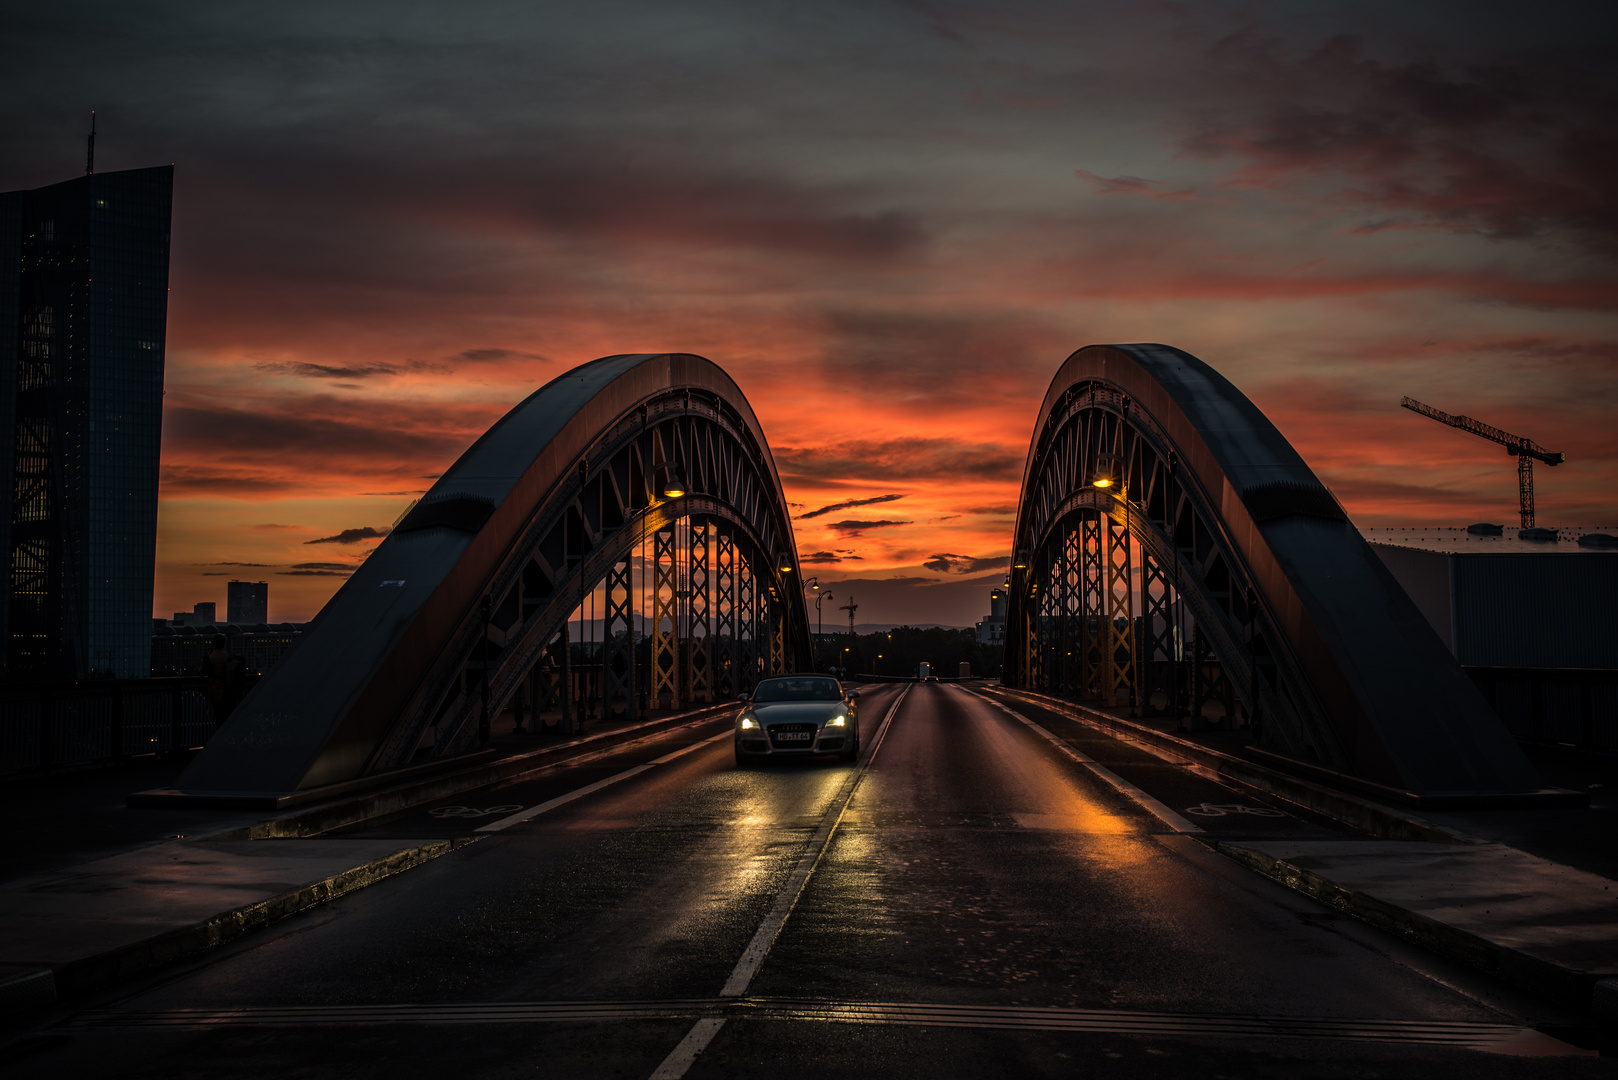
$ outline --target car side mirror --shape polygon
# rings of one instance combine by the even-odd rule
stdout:
[[[859,691],[855,690],[849,690],[845,696],[851,701],[860,697]]]

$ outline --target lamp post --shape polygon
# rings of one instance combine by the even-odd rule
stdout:
[[[846,677],[847,671],[847,662],[848,658],[847,654],[851,651],[847,646],[841,649],[840,670],[840,674]]]
[[[823,600],[835,598],[829,589],[824,589],[818,582],[818,577],[811,577],[803,582],[803,587],[815,591],[815,596],[817,619],[817,626],[815,638],[817,669],[820,657],[819,650],[823,641],[823,627],[822,604]]]
[[[873,672],[874,675],[880,675],[880,661],[885,655],[880,653],[876,655],[876,660]]]

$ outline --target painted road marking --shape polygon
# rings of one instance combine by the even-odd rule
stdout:
[[[997,707],[1041,736],[1063,753],[1145,809],[1178,833],[1199,834],[1205,831],[1141,789],[1120,777],[1099,763],[1078,751],[1066,742],[1036,723],[1000,702],[980,694],[976,696]]]
[[[477,832],[497,832],[532,819],[559,807],[649,770],[657,765],[666,763],[686,754],[732,736],[732,732],[728,730],[720,734],[662,756],[647,763],[633,767],[596,782],[508,816],[479,828]]]
[[[676,1047],[651,1075],[650,1080],[680,1080],[726,1022],[724,1018],[704,1018],[699,1020]]]
[[[1186,808],[1186,813],[1200,816],[1215,817],[1230,815],[1247,815],[1263,817],[1279,818],[1287,816],[1284,812],[1269,808],[1255,807],[1238,804],[1213,804],[1205,802],[1198,806]]]
[[[472,818],[490,816],[498,814],[508,814],[521,808],[520,804],[508,804],[481,809],[476,809],[457,805],[436,807],[428,811],[429,816],[437,818],[454,818],[467,817]]]
[[[775,904],[754,935],[720,993],[721,998],[740,998],[746,991],[777,938],[829,844],[830,839],[861,779],[865,776],[891,725],[892,720],[909,690],[907,685],[899,694],[885,716],[869,751],[845,781],[823,815],[821,822],[794,870],[778,895]],[[703,1018],[694,1026],[652,1075],[652,1080],[680,1080],[724,1024],[724,1018]]]

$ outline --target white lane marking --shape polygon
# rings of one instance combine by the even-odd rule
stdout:
[[[735,997],[743,995],[789,916],[809,878],[829,844],[831,834],[839,823],[858,783],[862,779],[879,749],[894,716],[908,691],[908,687],[898,695],[884,719],[870,752],[846,781],[823,816],[822,821],[794,871],[778,895],[775,906],[761,924],[720,993],[720,997]]]
[[[980,698],[994,705],[1044,738],[1059,750],[1148,811],[1176,832],[1197,834],[1205,831],[1139,788],[1120,777],[1104,766],[1075,749],[1069,744],[1033,721],[994,699],[978,694]]]
[[[820,825],[791,875],[778,895],[775,904],[754,935],[720,993],[721,998],[739,998],[744,995],[795,906],[809,878],[821,859],[855,789],[868,770],[908,690],[908,685],[899,694],[885,716],[870,750],[842,786],[824,814]],[[652,1075],[651,1080],[681,1080],[690,1066],[705,1049],[723,1024],[723,1019],[704,1018],[698,1022]]]
[[[697,1022],[682,1040],[651,1075],[650,1080],[681,1080],[699,1055],[703,1052],[725,1022],[725,1018],[703,1018]]]
[[[709,745],[720,741],[734,738],[734,730],[727,730],[709,738],[679,749],[653,760],[650,764],[664,764]]]
[[[684,747],[644,764],[637,766],[506,817],[479,828],[476,832],[497,832],[539,816],[556,808],[637,775],[657,765],[669,762],[683,755],[732,737],[732,731],[726,731],[715,736]]]
[[[477,832],[497,832],[531,819],[558,807],[644,772],[652,768],[652,764],[648,763],[637,766],[516,813],[479,828]]]

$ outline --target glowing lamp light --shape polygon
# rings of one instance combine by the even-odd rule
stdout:
[[[663,479],[660,485],[660,493],[663,498],[678,498],[683,496],[688,492],[683,477],[678,465],[671,462],[661,467]]]
[[[1014,570],[1022,570],[1028,568],[1029,559],[1027,549],[1018,549],[1015,553],[1012,564]]]
[[[1095,476],[1092,481],[1092,486],[1101,489],[1107,489],[1118,483],[1122,472],[1122,463],[1117,455],[1108,453],[1098,454]]]

